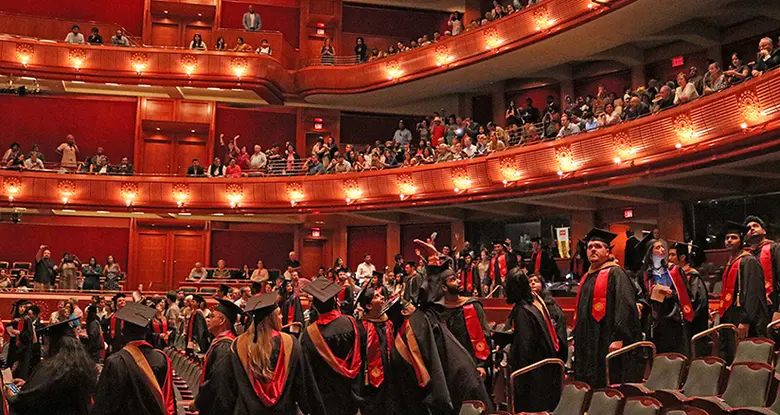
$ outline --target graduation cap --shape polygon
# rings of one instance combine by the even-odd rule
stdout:
[[[383,277],[384,277],[384,273],[377,271],[373,271],[373,276],[380,278],[380,282]]]
[[[752,222],[759,224],[762,228],[766,230],[766,226],[764,221],[759,217],[754,215],[750,215],[745,218],[745,219],[743,223],[746,227],[747,226]]]
[[[593,241],[599,241],[603,242],[608,245],[618,236],[613,233],[603,229],[597,228],[592,228],[586,235],[583,239],[586,243]]]
[[[653,240],[653,236],[652,232],[642,230],[643,238],[639,241],[635,247],[635,250],[641,259],[645,255],[648,248],[648,244]]]
[[[146,327],[157,312],[155,308],[148,307],[139,303],[131,302],[121,309],[116,314],[116,319],[118,319],[140,327]]]
[[[51,341],[54,341],[61,338],[66,336],[75,337],[75,331],[73,327],[72,323],[77,322],[79,320],[78,316],[70,319],[49,325],[41,329],[36,331],[39,334],[46,336],[48,336]]]
[[[231,328],[234,325],[238,317],[244,312],[239,306],[232,302],[228,300],[218,299],[219,304],[215,307],[214,311],[218,311],[224,315],[228,320],[231,324]]]
[[[196,303],[199,307],[200,304],[205,302],[205,300],[201,295],[197,294],[192,294],[192,298]]]
[[[274,311],[278,308],[277,299],[277,294],[273,292],[271,293],[259,294],[252,297],[247,301],[245,312],[252,316],[255,325],[254,342],[257,342],[257,332],[260,322],[262,321]]]
[[[742,239],[748,231],[748,227],[740,223],[733,221],[729,221],[724,225],[723,232],[725,235],[732,234],[738,234]]]
[[[324,303],[334,297],[343,289],[341,286],[323,278],[318,278],[304,287],[303,291],[313,296],[315,301],[318,301]]]
[[[30,310],[36,315],[40,314],[40,309],[37,305],[33,304],[27,309]]]
[[[115,306],[116,305],[119,298],[125,298],[126,296],[126,294],[119,292],[120,293],[116,293],[112,298],[112,302]]]
[[[491,330],[491,337],[496,345],[502,348],[512,343],[513,339],[514,333],[513,331],[501,331]]]
[[[504,240],[493,240],[492,243],[493,246],[498,245],[506,246],[506,241]]]

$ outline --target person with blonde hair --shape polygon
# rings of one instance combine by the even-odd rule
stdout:
[[[303,353],[301,345],[295,337],[282,332],[282,315],[277,303],[277,294],[272,292],[253,296],[248,300],[245,312],[249,315],[251,323],[248,330],[236,338],[231,347],[231,353],[222,364],[217,365],[211,378],[214,386],[214,399],[203,402],[199,397],[197,405],[200,414],[207,415],[220,414],[272,414],[295,415],[300,412],[306,415],[325,415],[326,410],[310,366]]]

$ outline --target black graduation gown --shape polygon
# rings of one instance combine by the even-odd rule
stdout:
[[[472,263],[466,267],[466,265],[459,271],[463,289],[460,294],[468,297],[473,296],[480,297],[483,295],[482,290],[482,285],[477,266]],[[471,283],[472,290],[468,291],[467,289],[469,282]],[[470,281],[466,280],[470,278]]]
[[[405,281],[405,286],[403,294],[403,299],[416,305],[418,301],[419,291],[422,284],[422,277],[419,273],[415,272],[412,275],[407,277]]]
[[[766,241],[765,243],[770,244],[770,258],[772,273],[772,281],[773,291],[770,295],[771,304],[769,304],[770,312],[770,318],[772,313],[780,311],[780,275],[777,274],[780,273],[780,244],[773,241]],[[753,255],[758,259],[761,255],[762,247],[752,250]]]
[[[291,296],[286,299],[282,300],[279,305],[282,315],[282,325],[285,326],[294,322],[303,323],[304,319],[303,311],[300,299],[298,296]],[[292,308],[292,318],[290,318],[290,312]]]
[[[195,405],[198,409],[202,406],[205,408],[210,408],[216,398],[216,395],[219,391],[220,387],[214,379],[217,368],[230,358],[232,351],[233,340],[227,337],[222,339],[215,339],[207,353],[207,357],[204,365],[202,369],[202,376],[198,394],[195,400]]]
[[[556,357],[565,362],[568,360],[568,341],[567,322],[565,313],[548,290],[543,290],[541,296],[548,310],[550,316],[553,321],[555,330],[561,346]]]
[[[194,311],[191,317],[192,321],[188,322],[187,333],[188,344],[191,341],[197,344],[200,349],[198,353],[204,354],[209,349],[211,341],[206,320],[202,313],[199,311]]]
[[[120,350],[125,345],[124,336],[122,335],[124,323],[122,320],[116,320],[115,313],[105,319],[105,326],[103,332],[104,332],[105,342],[109,345],[109,349],[107,353],[107,356]]]
[[[97,363],[100,357],[100,353],[103,349],[103,344],[104,340],[102,335],[102,331],[99,320],[95,319],[86,325],[87,336],[88,335],[86,346],[87,354],[91,357],[93,361]]]
[[[389,351],[394,337],[387,337],[387,325],[392,323],[384,315],[385,319],[373,320],[365,317],[360,322],[361,337],[367,338],[367,333],[365,325],[372,325],[376,331],[384,375],[384,381],[377,387],[372,386],[367,379],[369,371],[368,364],[368,342],[366,342],[363,354],[363,365],[361,373],[363,388],[361,394],[362,401],[360,405],[360,415],[399,415],[403,414],[397,404],[398,397],[393,380],[393,374]]]
[[[278,401],[271,407],[266,407],[257,395],[237,354],[234,346],[230,348],[230,353],[215,366],[210,382],[213,382],[213,391],[206,390],[207,396],[202,388],[196,400],[196,405],[201,415],[297,415],[299,410],[306,415],[327,415],[325,408],[310,366],[297,339],[292,335],[292,348],[287,377]],[[274,337],[271,358],[271,366],[276,367],[279,358],[281,341],[280,337]],[[247,333],[242,336],[252,335]]]
[[[575,351],[574,356],[574,368],[576,380],[588,383],[592,388],[602,388],[607,385],[605,359],[611,343],[619,340],[626,346],[641,339],[640,323],[637,315],[635,287],[623,269],[613,263],[603,264],[603,267],[613,265],[610,270],[606,298],[607,302],[605,315],[599,323],[592,315],[592,307],[595,283],[600,270],[590,271],[579,287],[579,299],[576,310],[577,321],[574,330]],[[622,360],[623,364],[619,373],[611,365],[611,374],[614,380],[619,377],[624,382],[636,381],[637,364],[630,364],[634,358],[630,352]]]
[[[334,371],[323,358],[318,351],[309,335],[308,331],[304,330],[301,342],[304,352],[309,361],[322,398],[325,404],[328,415],[353,415],[357,414],[361,385],[361,380],[358,374],[353,380]],[[352,352],[354,358],[355,334],[354,319],[343,314],[327,324],[319,326],[320,331],[328,347],[336,358],[344,359]],[[361,349],[365,349],[365,338],[361,338],[359,342]]]
[[[539,270],[539,274],[548,282],[556,282],[560,277],[560,271],[555,261],[547,251],[543,250],[541,252]],[[536,266],[537,254],[532,253],[529,269],[530,272],[534,272]]]
[[[8,399],[10,413],[14,415],[39,415],[46,414],[69,415],[87,415],[92,404],[91,400],[95,391],[90,388],[85,387],[82,372],[70,370],[66,367],[53,368],[49,359],[39,364],[31,374],[19,393]],[[0,407],[0,413],[4,412]]]
[[[339,301],[340,311],[345,315],[352,316],[354,311],[354,291],[352,286],[347,284],[343,288],[342,292],[339,293],[337,297]]]
[[[33,330],[33,320],[31,317],[25,316],[20,321],[21,330],[16,340],[16,359],[17,367],[14,373],[14,377],[27,380],[30,374],[32,367],[32,363],[33,345],[35,337]]]
[[[461,297],[461,303],[457,304],[448,304],[441,300],[435,304],[435,309],[438,314],[440,319],[446,326],[452,334],[469,354],[473,360],[476,366],[488,370],[491,364],[491,358],[483,360],[477,358],[473,343],[467,328],[465,318],[463,307],[470,304],[473,305],[480,322],[481,327],[489,348],[490,340],[490,332],[482,304],[475,298],[465,298]]]
[[[764,336],[770,317],[764,285],[763,271],[759,261],[753,255],[743,255],[739,265],[739,276],[734,288],[734,301],[721,318],[721,324],[730,323],[735,325],[744,324],[750,324],[748,337],[759,337]],[[724,268],[724,278],[730,270],[730,264]]]
[[[534,363],[545,359],[558,357],[543,315],[532,303],[514,304],[510,317],[510,326],[514,331],[508,361],[512,372]],[[514,405],[516,412],[535,412],[552,411],[560,400],[561,386],[560,372],[556,369],[539,369],[526,375],[518,377],[515,384]],[[559,349],[566,349],[566,343],[561,343],[559,338]]]
[[[132,357],[126,350],[118,350],[106,359],[98,382],[94,405],[91,415],[166,415],[160,407],[145,376]],[[169,369],[169,360],[164,353],[147,345],[140,345],[139,349],[150,365],[160,387],[163,391],[168,387],[165,383]]]
[[[640,241],[633,235],[627,239],[624,251],[625,258],[625,263],[626,269],[633,271],[637,271],[641,268],[642,256],[638,253],[636,248]]]
[[[662,302],[655,301],[650,298],[651,294],[648,287],[653,287],[653,276],[645,272],[645,300],[650,306],[650,324],[648,337],[655,345],[657,353],[679,353],[687,356],[691,356],[690,341],[692,336],[689,323],[684,319],[678,293],[674,291],[672,295],[664,298]],[[687,290],[688,298],[692,298],[691,290],[685,272],[677,266],[685,286],[676,288]]]
[[[492,400],[479,376],[474,363],[468,352],[439,320],[438,316],[434,310],[417,309],[398,333],[391,352],[391,359],[395,385],[401,398],[398,403],[405,414],[453,415],[458,413],[463,402],[467,400],[479,400],[487,405],[488,411],[492,411]],[[399,342],[417,358],[421,360],[428,375],[427,383],[421,385],[413,365],[407,359],[404,352],[399,350]],[[419,357],[409,347],[409,337],[415,340],[419,348]]]
[[[709,301],[707,288],[705,283],[698,271],[690,267],[685,270],[689,285],[691,288],[691,301],[693,305],[694,313],[694,318],[690,325],[690,331],[691,337],[709,328]],[[696,345],[697,355],[706,355],[710,353],[705,349],[708,343],[708,339],[704,338],[697,341]]]

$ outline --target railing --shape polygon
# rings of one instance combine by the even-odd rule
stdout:
[[[83,26],[82,31],[86,41],[90,33],[92,27],[104,28],[104,35],[108,35],[103,37],[104,43],[110,43],[109,37],[115,33],[112,29],[110,33],[105,30],[106,26],[115,29],[121,29],[130,42],[132,46],[141,46],[140,36],[135,36],[118,23],[108,22],[87,21],[49,17],[33,16],[14,13],[0,12],[0,27],[3,27],[3,31],[11,36],[17,36],[23,38],[41,39],[62,41],[70,30],[73,24],[77,24]],[[58,25],[53,25],[52,30],[56,32],[61,37],[49,36],[41,36],[39,28],[45,25],[46,21],[58,22]],[[18,28],[13,27],[13,23],[17,23]]]

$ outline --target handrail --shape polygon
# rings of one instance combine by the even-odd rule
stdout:
[[[737,327],[733,324],[721,324],[716,326],[698,333],[692,337],[691,342],[692,354],[693,358],[697,356],[696,351],[696,341],[703,338],[715,333],[715,338],[714,343],[715,347],[719,347],[720,343],[720,336],[719,332],[722,330],[730,330],[734,332],[735,338],[738,332]]]
[[[606,377],[608,385],[610,381],[610,373],[609,366],[610,360],[614,358],[622,355],[631,351],[641,348],[648,348],[652,350],[651,358],[648,360],[652,361],[656,353],[656,348],[653,342],[647,341],[639,341],[623,347],[607,354],[605,358]]]
[[[562,360],[555,358],[547,358],[519,369],[511,373],[509,381],[509,391],[507,395],[508,404],[512,414],[516,413],[514,405],[515,378],[545,366],[552,365],[558,366],[560,370],[560,375],[561,387],[565,376],[565,365]]]

